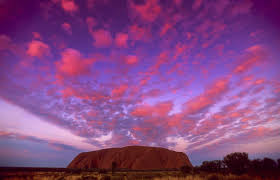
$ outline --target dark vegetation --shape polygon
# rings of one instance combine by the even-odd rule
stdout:
[[[248,158],[248,154],[244,152],[236,152],[227,155],[221,160],[208,161],[204,161],[201,166],[194,167],[193,170],[194,173],[204,172],[211,173],[216,173],[229,174],[229,173],[237,175],[247,174],[251,176],[270,177],[280,177],[280,159],[277,160],[277,162],[272,159],[268,158],[260,159],[255,159],[251,160]]]
[[[2,173],[2,177],[5,177],[5,173],[9,172],[17,174],[19,172],[30,172],[31,176],[35,172],[57,173],[58,172],[63,174],[77,175],[81,175],[83,179],[98,179],[97,177],[93,177],[92,174],[99,174],[102,180],[106,180],[139,179],[152,179],[156,177],[161,177],[168,176],[185,177],[189,176],[194,177],[201,177],[196,180],[204,179],[211,180],[218,180],[225,179],[229,180],[234,179],[240,179],[244,180],[255,179],[255,177],[259,177],[257,179],[280,179],[280,158],[276,161],[270,158],[256,159],[250,160],[247,153],[241,152],[237,152],[226,155],[222,160],[204,161],[200,166],[192,167],[187,165],[183,166],[179,169],[171,169],[149,170],[140,170],[118,169],[118,165],[116,162],[112,162],[110,169],[99,169],[95,168],[91,169],[81,169],[59,168],[42,168],[20,167],[0,167],[0,180]]]
[[[185,165],[186,166],[182,166],[180,169],[181,172],[185,174],[190,173],[191,173],[192,169],[190,166]]]

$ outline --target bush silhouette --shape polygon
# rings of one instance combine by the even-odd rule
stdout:
[[[249,162],[248,154],[244,152],[234,152],[236,153],[232,153],[225,156],[223,161],[229,170],[231,172],[239,175],[244,173],[248,170],[249,166]]]
[[[250,170],[254,172],[259,172],[263,170],[263,161],[260,159],[255,159],[251,161],[250,164]]]
[[[197,166],[193,167],[193,171],[195,175],[196,174],[200,172],[201,170],[200,166]]]
[[[223,166],[223,161],[219,160],[216,160],[212,161],[204,161],[200,167],[200,168],[202,171],[211,172],[221,172],[222,169],[224,165]]]
[[[263,169],[267,171],[271,171],[276,170],[277,166],[277,163],[272,159],[268,158],[264,158],[263,161]]]
[[[100,169],[99,168],[98,173],[102,174],[106,174],[107,172],[107,170],[105,169]]]
[[[181,167],[180,170],[182,173],[190,173],[192,170],[192,168],[186,165],[185,165]]]

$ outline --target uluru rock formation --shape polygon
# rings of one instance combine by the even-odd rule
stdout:
[[[88,169],[88,168],[111,169],[112,162],[116,162],[117,168],[122,169],[142,170],[161,169],[166,169],[179,168],[185,165],[192,167],[192,165],[189,160],[186,154],[182,152],[178,152],[169,150],[164,148],[157,147],[135,146],[129,146],[121,148],[114,148],[98,150],[99,151],[85,152],[81,153],[73,159],[71,163],[68,166],[68,168],[84,168]]]

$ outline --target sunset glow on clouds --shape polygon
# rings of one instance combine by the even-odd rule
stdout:
[[[255,157],[267,157],[279,158],[280,146],[280,50],[278,1],[238,0],[196,0],[192,1],[176,0],[103,0],[43,0],[39,1],[31,0],[24,3],[18,0],[5,0],[0,2],[0,156],[1,166],[66,166],[76,154],[82,151],[90,151],[104,148],[137,145],[158,146],[185,152],[195,166],[205,160],[219,159],[228,153],[236,151],[244,151]]]

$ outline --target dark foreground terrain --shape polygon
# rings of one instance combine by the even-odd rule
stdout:
[[[133,171],[129,171],[125,170],[119,171],[112,173],[111,171],[103,170],[81,170],[77,169],[57,168],[31,168],[9,167],[0,167],[0,179],[7,180],[48,180],[46,179],[55,180],[280,180],[280,177],[269,177],[253,176],[245,174],[238,176],[239,175],[217,173],[195,172],[185,173],[181,171],[177,170],[167,170]]]
[[[187,164],[184,165],[179,168],[165,169],[156,170],[154,169],[137,170],[129,169],[125,169],[119,166],[115,161],[111,161],[111,167],[103,168],[89,168],[89,166],[82,168],[44,168],[22,167],[0,167],[0,180],[10,180],[14,179],[25,180],[39,180],[43,179],[58,180],[280,180],[280,158],[276,161],[270,158],[256,159],[252,160],[248,158],[248,154],[244,152],[235,152],[227,155],[221,160],[205,161],[199,166],[194,167]]]

